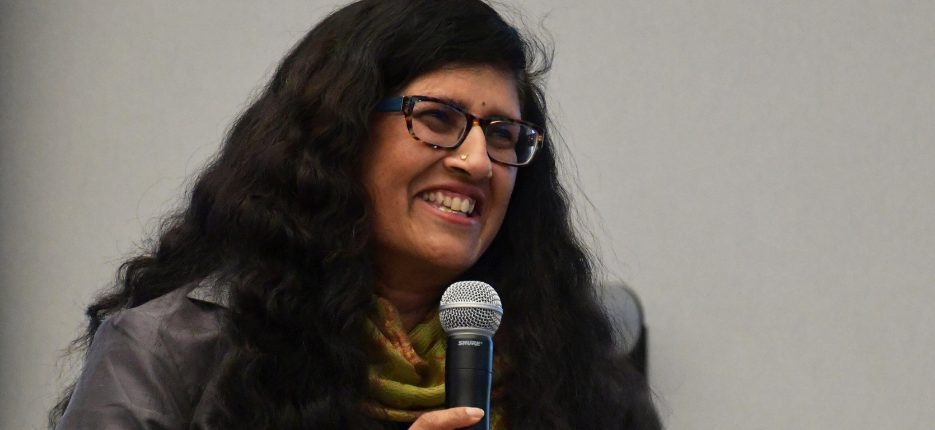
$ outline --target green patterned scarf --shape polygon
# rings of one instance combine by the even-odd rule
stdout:
[[[402,321],[395,307],[387,300],[377,296],[375,309],[366,323],[367,336],[379,353],[379,358],[370,368],[371,394],[376,403],[369,408],[377,418],[397,422],[412,422],[423,413],[444,408],[445,394],[444,390],[446,339],[436,312],[432,312],[426,319],[407,333],[403,328]],[[502,412],[498,409],[493,409],[490,416],[492,430],[502,430],[501,422]]]

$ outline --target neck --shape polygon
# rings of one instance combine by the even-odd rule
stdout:
[[[458,276],[458,271],[411,257],[404,253],[393,250],[378,250],[374,256],[373,265],[376,278],[376,293],[394,305],[407,332],[425,319],[429,312],[438,309],[438,301],[442,292],[449,283]]]
[[[426,294],[425,292],[401,289],[386,285],[382,282],[377,282],[377,293],[382,297],[394,305],[400,316],[404,329],[408,332],[416,325],[425,319],[426,315],[438,306],[435,294]]]
[[[375,288],[377,294],[392,303],[398,312],[402,321],[404,329],[408,331],[425,319],[426,315],[437,308],[440,295],[446,285],[446,280],[437,279],[437,271],[434,278],[429,274],[416,271],[404,271],[398,270],[378,270]]]

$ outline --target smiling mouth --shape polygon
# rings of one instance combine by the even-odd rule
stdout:
[[[476,201],[466,196],[454,196],[448,195],[440,191],[421,192],[420,197],[442,211],[467,217],[473,215],[476,204]]]

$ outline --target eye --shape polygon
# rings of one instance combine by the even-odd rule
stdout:
[[[464,121],[463,115],[447,106],[435,103],[427,103],[423,102],[416,106],[412,114],[413,120],[418,122],[430,130],[437,133],[460,132]]]
[[[511,149],[517,141],[519,134],[519,125],[507,122],[492,122],[488,127],[486,132],[487,144],[495,148],[502,149]]]

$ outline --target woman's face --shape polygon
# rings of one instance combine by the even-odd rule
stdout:
[[[516,176],[516,167],[495,163],[488,158],[483,130],[478,126],[472,127],[462,145],[455,149],[436,149],[410,136],[403,113],[376,113],[373,118],[371,143],[364,158],[362,180],[372,202],[374,247],[378,272],[401,271],[406,274],[432,278],[433,282],[447,282],[474,264],[488,247],[499,230],[506,213]],[[397,94],[429,96],[453,102],[477,117],[502,116],[521,119],[516,84],[508,73],[490,66],[445,68],[419,76]]]

